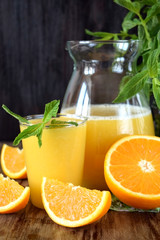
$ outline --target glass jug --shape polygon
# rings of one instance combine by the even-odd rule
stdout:
[[[104,162],[105,156],[110,146],[119,139],[127,135],[137,134],[154,135],[154,129],[152,116],[150,108],[146,99],[142,92],[141,92],[125,102],[118,104],[113,104],[113,100],[117,97],[119,90],[121,81],[124,76],[134,73],[134,65],[137,58],[139,47],[139,40],[119,40],[117,41],[71,41],[67,42],[67,49],[74,62],[74,67],[72,75],[63,100],[61,112],[66,113],[75,114],[79,116],[87,116],[87,126],[86,145],[84,167],[83,186],[93,189],[94,188],[102,190],[107,188],[104,177]]]

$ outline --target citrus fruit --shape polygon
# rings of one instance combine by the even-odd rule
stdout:
[[[9,177],[15,179],[24,179],[27,177],[27,173],[25,164],[23,148],[21,151],[18,147],[13,147],[6,145],[8,144],[3,144],[1,154],[1,166],[4,174],[5,174]]]
[[[111,195],[109,191],[105,191],[91,190],[78,186],[74,186],[73,184],[69,183],[64,183],[58,180],[50,179],[44,177],[42,183],[42,199],[45,210],[53,221],[61,225],[68,227],[77,227],[89,224],[99,219],[109,210],[111,203]]]
[[[113,144],[107,153],[105,159],[104,167],[104,171],[106,182],[109,188],[114,195],[120,200],[124,203],[128,205],[136,208],[145,209],[152,209],[160,206],[160,138],[153,136],[129,136],[125,137]]]
[[[6,177],[6,179],[1,173],[0,175],[0,213],[11,213],[16,212],[24,208],[27,204],[29,200],[30,194],[30,189],[29,187],[25,187],[25,188],[19,184],[19,183],[14,180],[9,179],[11,178]]]

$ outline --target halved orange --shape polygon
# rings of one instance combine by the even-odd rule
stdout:
[[[23,179],[27,178],[27,173],[25,164],[24,155],[23,149],[20,150],[18,147],[13,147],[6,145],[8,144],[3,144],[1,152],[1,166],[4,174],[5,174],[9,177],[15,179]]]
[[[113,144],[107,153],[105,159],[104,167],[104,171],[106,182],[109,188],[114,195],[120,200],[124,203],[128,205],[136,208],[145,209],[152,209],[160,206],[160,138],[153,136],[129,136],[125,137]]]
[[[24,208],[27,204],[29,200],[30,194],[30,189],[29,187],[25,187],[25,188],[19,184],[19,183],[14,180],[9,179],[11,178],[6,177],[6,179],[1,173],[0,176],[0,214],[2,213],[6,214],[7,213],[11,213],[16,212]]]
[[[110,207],[111,203],[111,195],[109,191],[105,191],[91,190],[78,186],[74,186],[74,185],[70,183],[66,183],[53,179],[49,179],[44,177],[42,183],[42,200],[46,211],[52,220],[57,223],[63,226],[70,227],[77,227],[92,223],[92,222],[96,221],[106,214]]]

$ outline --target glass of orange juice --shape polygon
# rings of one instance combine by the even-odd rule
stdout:
[[[85,144],[86,132],[86,118],[79,117],[67,115],[59,115],[56,119],[64,121],[73,121],[77,122],[78,126],[69,125],[68,127],[51,128],[49,123],[43,130],[42,137],[42,145],[43,146],[39,147],[37,137],[33,136],[22,140],[27,170],[28,180],[31,191],[31,201],[36,207],[43,208],[41,197],[41,187],[42,177],[48,177],[57,179],[66,182],[70,182],[76,185],[81,185],[82,181],[84,161]],[[32,125],[42,121],[43,115],[33,115],[26,117]],[[20,123],[20,130],[22,131],[29,126],[28,124]]]
[[[145,95],[142,91],[125,101],[117,104],[113,103],[119,92],[121,85],[128,80],[130,76],[134,76],[135,71],[135,63],[137,59],[139,48],[139,40],[118,40],[116,41],[71,41],[67,42],[67,49],[74,62],[73,74],[72,75],[65,94],[61,111],[63,113],[75,114],[78,116],[87,116],[87,123],[86,144],[83,183],[84,186],[90,188],[94,188],[102,190],[107,188],[107,187],[104,177],[104,159],[108,150],[113,143],[124,136],[133,134],[154,135],[154,127],[151,110]]]

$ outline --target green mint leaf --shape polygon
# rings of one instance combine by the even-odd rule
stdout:
[[[133,39],[137,39],[137,36],[134,34],[130,34],[125,31],[121,31],[120,33],[116,33],[100,32],[92,32],[88,30],[85,30],[86,34],[90,35],[96,38],[98,38],[98,41],[114,40],[119,40],[120,38],[123,39],[128,38]]]
[[[37,136],[39,133],[40,135],[40,133],[42,129],[42,124],[43,126],[45,125],[41,123],[37,123],[39,124],[36,124],[29,126],[24,130],[20,133],[18,135],[15,139],[13,143],[14,146],[15,144],[15,146],[19,144],[21,140],[32,136]]]
[[[127,20],[122,23],[122,29],[123,27],[124,31],[128,32],[127,31],[135,27],[140,24],[142,23],[137,19],[133,19],[135,20]]]
[[[38,144],[40,148],[42,145],[42,135],[43,129],[45,126],[46,125],[42,123],[40,127],[39,128],[37,135],[36,135],[38,139]]]
[[[113,40],[116,40],[114,41],[119,40],[118,34],[116,34],[113,36]]]
[[[132,12],[128,12],[124,18],[123,21],[132,20],[135,15],[136,14]],[[123,25],[123,22],[122,23]]]
[[[114,101],[112,102],[117,103],[123,102],[130,98],[136,94],[141,90],[142,90],[143,87],[145,82],[148,78],[148,71],[146,70],[141,71],[143,72],[138,73],[134,76],[129,79],[123,87],[122,86],[118,95]]]
[[[142,3],[147,5],[151,5],[151,6],[156,3],[157,3],[157,0],[141,0]]]
[[[23,123],[29,123],[29,121],[28,120],[13,112],[5,105],[3,103],[2,107],[6,112],[18,120]]]
[[[153,83],[153,87],[152,88],[154,97],[157,105],[160,110],[160,80],[157,78],[153,78],[152,83]]]
[[[63,127],[65,125],[66,126],[75,125],[73,126],[78,126],[78,123],[73,121],[61,121],[54,119],[51,121],[51,125],[50,126],[51,128],[59,125],[60,128],[63,124]]]
[[[104,37],[109,34],[110,35],[114,35],[112,33],[100,32],[93,32],[87,29],[85,29],[85,33],[92,36],[99,37]]]
[[[120,90],[123,89],[124,85],[131,79],[131,76],[129,75],[127,75],[123,77],[120,83]]]
[[[144,85],[143,89],[146,97],[149,103],[150,100],[150,98],[152,91],[152,79],[150,78],[148,78]]]
[[[122,28],[124,32],[127,32],[128,30],[127,26],[126,28],[126,23],[124,22],[131,21],[132,21],[135,15],[136,14],[132,12],[128,12],[124,18],[122,24]]]
[[[136,14],[139,14],[141,8],[141,4],[138,2],[137,1],[133,2],[129,0],[114,0],[114,2],[123,7]]]
[[[145,32],[143,26],[139,25],[138,28],[138,39],[142,41],[145,39]]]
[[[103,41],[115,39],[113,38],[118,35],[116,34],[112,35],[107,35],[104,37],[100,39],[97,40],[102,41]]]
[[[13,145],[18,145],[22,139],[29,138],[27,137],[36,136],[38,139],[38,143],[40,148],[42,145],[42,135],[43,129],[47,123],[51,120],[52,117],[56,117],[58,110],[60,102],[59,100],[54,100],[49,103],[45,105],[45,109],[44,116],[41,123],[36,124],[27,126],[26,127],[22,132],[18,134],[13,143]],[[15,118],[19,120],[19,122],[24,123],[30,124],[30,123],[27,119],[22,117],[19,115],[14,113],[7,107],[3,104],[2,107],[5,111]],[[56,127],[62,127],[67,126],[71,124],[77,126],[78,124],[72,121],[60,123],[57,120],[56,125]]]
[[[158,74],[160,74],[160,61],[158,64]]]
[[[147,27],[150,34],[151,38],[155,38],[154,37],[156,38],[159,30],[160,28],[160,22],[158,14],[157,16],[153,16],[150,21],[147,22]],[[156,48],[158,47],[157,45]]]
[[[160,50],[158,49],[156,49],[152,51],[151,50],[150,54],[148,58],[147,65],[149,76],[152,78],[157,77],[158,71],[158,60],[160,52]]]
[[[146,23],[154,16],[158,14],[160,14],[160,3],[159,2],[155,4],[151,7],[149,9],[147,12],[147,15],[145,19],[145,23]]]
[[[159,27],[160,27],[159,23],[159,19],[158,16],[154,16],[150,19],[151,20],[147,22],[147,26],[149,33],[150,31],[151,36],[156,36],[158,31],[159,31]]]
[[[158,45],[160,45],[160,29],[157,34],[157,37]]]
[[[51,125],[48,127],[52,129],[53,128],[62,128],[70,126],[70,124],[53,124],[55,125]]]
[[[45,123],[49,122],[52,117],[56,117],[58,110],[60,102],[59,100],[54,100],[49,103],[45,105],[45,110],[43,120],[44,124]]]
[[[86,28],[85,33],[91,36],[98,37],[99,38],[103,38],[100,40],[108,40],[112,39],[115,34],[106,32],[94,32],[90,31],[87,29]]]

